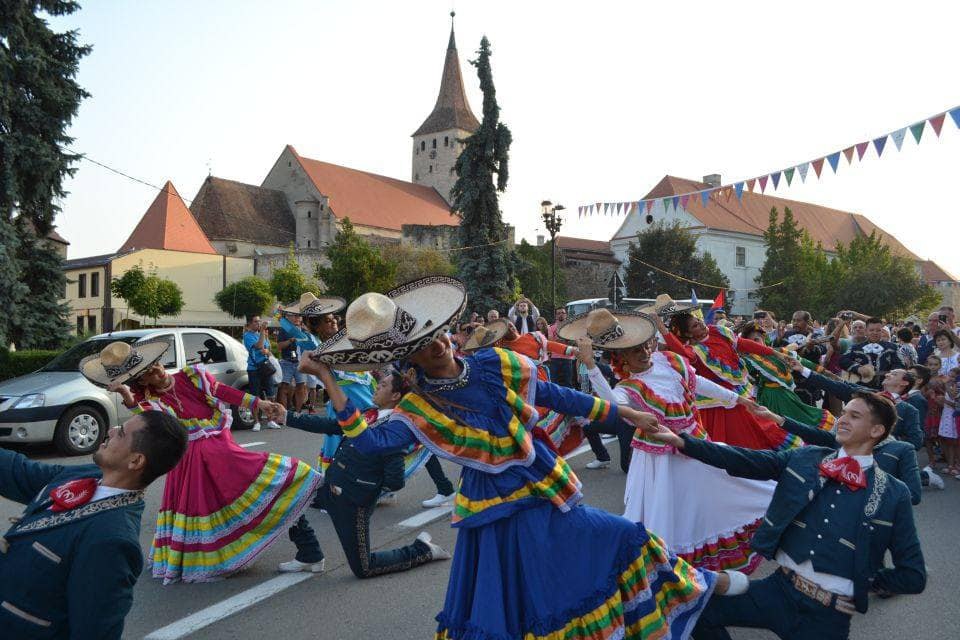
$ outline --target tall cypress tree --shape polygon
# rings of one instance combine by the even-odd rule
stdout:
[[[29,278],[30,282],[22,282],[38,258],[46,267],[58,258],[43,239],[51,229],[59,207],[57,202],[66,195],[62,182],[76,170],[72,165],[79,157],[64,150],[73,140],[65,133],[86,93],[75,80],[80,60],[90,51],[90,47],[78,45],[76,31],[58,33],[53,31],[40,13],[56,16],[71,14],[80,7],[73,0],[0,0],[0,245],[7,241],[12,233],[18,240],[0,249],[0,282],[0,307],[9,318],[0,327],[0,344],[5,344],[12,337],[27,335],[39,330],[55,336],[64,327],[63,316],[38,313],[34,302],[41,298],[56,301],[62,294],[62,278]],[[28,224],[13,224],[18,217]],[[42,241],[33,242],[33,233]],[[32,304],[23,304],[28,295]],[[20,280],[21,286],[10,285]]]
[[[512,138],[508,127],[499,121],[499,111],[490,63],[491,50],[489,40],[484,36],[481,41],[478,59],[470,62],[477,70],[483,97],[483,115],[481,124],[475,133],[466,139],[464,148],[455,165],[458,178],[451,192],[455,209],[461,216],[459,235],[460,247],[477,247],[462,251],[458,257],[458,274],[467,286],[471,308],[481,310],[501,307],[514,295],[515,287],[513,248],[504,244],[508,234],[499,209],[498,194],[506,188],[508,177],[508,153]]]

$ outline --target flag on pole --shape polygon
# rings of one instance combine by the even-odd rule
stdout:
[[[703,314],[701,309],[696,295],[695,290],[691,289],[691,303],[697,306],[689,313],[694,316],[701,320],[704,320]]]

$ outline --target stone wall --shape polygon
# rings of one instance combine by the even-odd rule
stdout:
[[[431,249],[448,250],[457,246],[457,239],[458,227],[453,225],[433,225],[405,224],[402,227],[401,245],[423,249]]]
[[[326,256],[326,251],[319,249],[299,249],[294,252],[294,257],[298,263],[303,273],[309,277],[314,278],[317,263],[328,267],[330,263]],[[272,277],[273,271],[284,266],[289,258],[287,252],[280,254],[273,254],[257,256],[256,261],[256,275],[268,280]]]
[[[617,264],[574,260],[563,262],[562,270],[564,274],[566,287],[566,301],[576,300],[588,298],[602,298],[608,295],[608,282],[617,268]]]

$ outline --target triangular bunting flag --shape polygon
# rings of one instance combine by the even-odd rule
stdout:
[[[906,134],[906,127],[897,131],[891,133],[890,136],[893,140],[898,151],[900,151]]]
[[[711,190],[708,189],[700,192],[702,204],[705,208],[708,204],[708,201],[710,196]]]
[[[809,162],[797,166],[801,179],[802,183],[804,183],[809,169]]]
[[[936,136],[939,138],[946,113],[942,113],[929,119],[929,123],[935,132]]]
[[[926,121],[922,121],[910,126],[910,130],[918,145],[921,140]]]
[[[878,157],[881,157],[887,140],[887,134],[881,137],[873,140],[873,143],[877,152]]]
[[[778,188],[781,177],[781,172],[779,171],[773,174],[770,174],[770,177],[773,183],[773,189],[775,190]]]
[[[725,199],[728,201],[730,200],[733,194],[733,190],[732,188],[728,186],[723,189],[723,191],[725,195]]]
[[[848,165],[852,163],[853,154],[855,149],[854,145],[843,150],[843,152],[848,162]]]
[[[654,200],[649,200],[645,201],[646,206],[646,210],[648,214],[651,212],[654,204]]]
[[[836,174],[838,167],[840,155],[840,151],[834,153],[827,156],[828,161],[834,172]]]
[[[685,210],[687,209],[688,201],[689,203],[690,195],[686,194],[681,197],[680,201],[681,207]]]
[[[759,182],[761,190],[761,193],[764,193],[767,182],[769,178],[769,176],[765,175],[759,178]]]
[[[598,216],[601,212],[601,206],[602,206],[600,202],[597,202],[595,206],[596,206],[596,213]]]
[[[824,158],[820,158],[811,162],[815,171],[816,175],[818,179],[820,178],[823,165],[824,161]]]
[[[960,129],[960,107],[956,108],[952,109],[949,113],[955,124]]]
[[[858,144],[857,143],[856,148],[858,156],[858,160],[862,161],[864,156],[866,152],[869,147],[869,142],[862,142]]]
[[[679,196],[675,196],[672,198],[672,202],[674,210],[678,209],[679,200]]]
[[[739,182],[735,184],[735,190],[738,201],[742,202],[743,193],[744,189],[744,182]]]
[[[669,211],[669,207],[671,200],[670,198],[663,198],[662,202],[663,202],[664,211],[666,212]]]
[[[794,167],[787,169],[783,172],[787,182],[788,187],[791,186],[793,177],[795,172],[795,168]]]
[[[751,179],[746,182],[747,188],[751,193],[752,191],[753,193],[756,180],[755,178]]]

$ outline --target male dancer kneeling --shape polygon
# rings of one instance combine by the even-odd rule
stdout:
[[[425,531],[419,534],[413,543],[393,550],[370,552],[369,518],[383,490],[398,491],[404,487],[404,450],[398,449],[380,454],[361,453],[350,440],[341,443],[325,476],[324,485],[318,490],[317,499],[330,516],[351,569],[358,578],[367,578],[407,570],[434,560],[450,559],[450,554],[432,541],[429,533]],[[388,419],[394,408],[410,387],[399,373],[382,378],[373,395],[373,403],[380,408],[378,415],[370,421],[375,425]],[[343,433],[336,419],[320,415],[300,414],[288,411],[285,416],[286,425],[306,431],[342,437]],[[314,563],[304,563],[294,560],[278,565],[281,572],[323,572],[324,560]],[[335,384],[327,387],[333,401],[348,401],[339,386]],[[312,361],[301,360],[301,370],[311,373]]]

